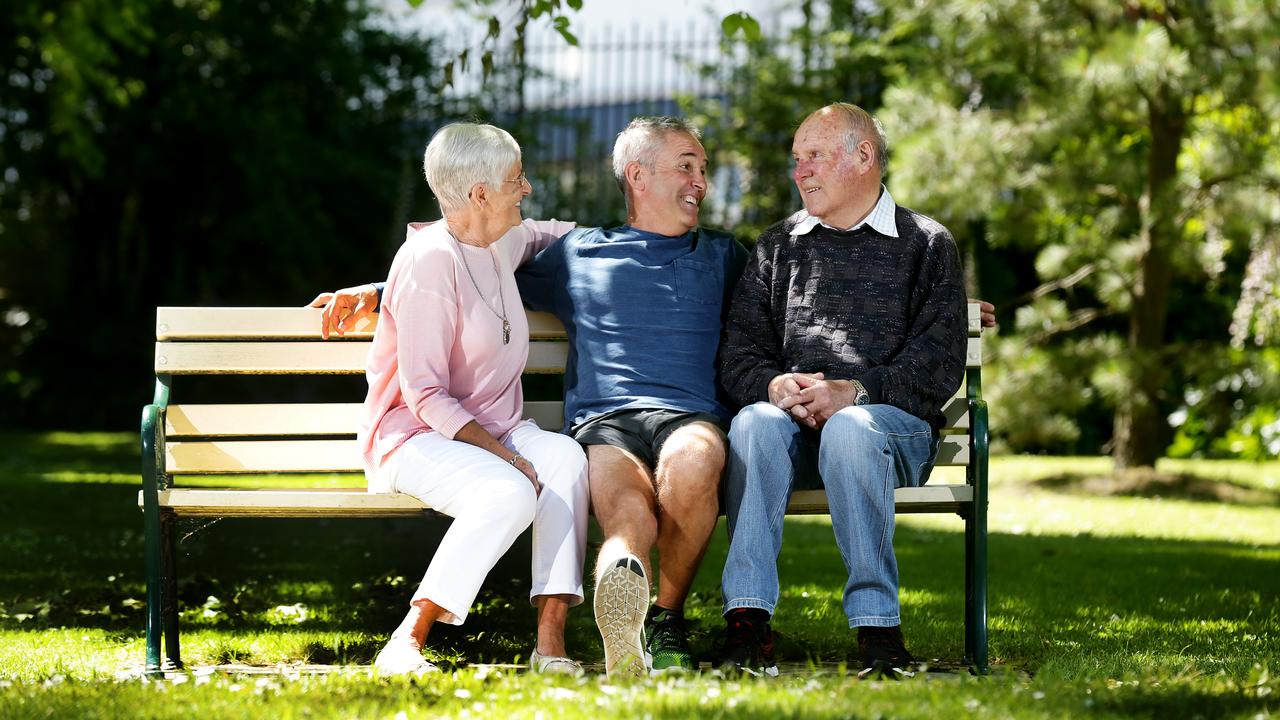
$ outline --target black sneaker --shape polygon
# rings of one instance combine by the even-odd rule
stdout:
[[[888,627],[877,627],[863,626],[858,628],[858,645],[864,669],[858,673],[859,679],[897,679],[914,676],[915,659],[905,648],[900,626]]]
[[[736,608],[725,615],[726,624],[717,668],[727,674],[743,673],[755,676],[777,677],[779,673],[773,655],[773,635],[766,611],[750,608]]]
[[[696,672],[697,668],[688,639],[688,625],[684,617],[670,610],[654,608],[657,612],[651,612],[647,628],[648,640],[647,649],[652,659],[652,675],[671,673]]]

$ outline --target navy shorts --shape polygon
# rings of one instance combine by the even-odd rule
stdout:
[[[672,433],[685,425],[695,422],[705,422],[716,428],[724,439],[726,430],[724,422],[715,414],[700,412],[687,412],[665,409],[622,409],[596,416],[570,429],[569,435],[586,448],[592,445],[606,445],[621,448],[643,461],[651,470],[655,468],[663,444]]]

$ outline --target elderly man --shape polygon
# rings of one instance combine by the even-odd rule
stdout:
[[[707,192],[706,155],[695,128],[679,118],[636,118],[617,138],[611,162],[628,207],[627,224],[613,229],[576,229],[546,248],[516,273],[523,300],[531,309],[552,311],[565,324],[571,343],[565,378],[565,428],[587,451],[591,506],[605,537],[597,563],[594,607],[605,650],[606,672],[611,676],[697,669],[688,644],[684,602],[717,520],[720,483],[726,456],[724,429],[732,413],[718,400],[715,359],[730,291],[746,260],[746,251],[731,236],[698,228],[699,208]],[[378,300],[372,285],[317,298],[326,307],[324,333],[374,309]],[[656,544],[659,559],[656,603],[650,608],[650,552]]]
[[[858,106],[839,102],[814,112],[799,126],[793,142],[794,177],[806,208],[763,232],[734,294],[720,366],[723,385],[742,409],[732,422],[726,496],[730,545],[722,580],[727,624],[722,669],[776,675],[770,621],[779,598],[777,563],[782,541],[783,518],[795,477],[817,471],[826,489],[836,541],[848,572],[842,600],[850,628],[856,628],[863,677],[904,675],[914,662],[904,645],[900,624],[897,565],[893,549],[895,487],[924,484],[936,453],[942,406],[960,384],[965,366],[966,298],[957,248],[948,230],[936,221],[896,204],[882,183],[886,143],[880,123]]]

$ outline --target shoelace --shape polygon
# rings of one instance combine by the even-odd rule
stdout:
[[[674,645],[678,646],[681,650],[688,650],[688,625],[686,620],[675,616],[667,615],[662,615],[652,623],[649,647],[658,648]]]

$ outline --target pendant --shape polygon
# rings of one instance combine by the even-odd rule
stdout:
[[[511,329],[510,325],[507,319],[503,318],[503,344],[505,345],[509,344],[510,339]]]

